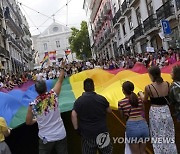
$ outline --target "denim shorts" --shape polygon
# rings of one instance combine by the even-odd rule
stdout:
[[[126,134],[127,138],[133,138],[142,139],[149,138],[149,129],[146,121],[144,120],[140,120],[138,121],[127,121],[126,126]]]

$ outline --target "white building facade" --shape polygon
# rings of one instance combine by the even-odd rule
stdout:
[[[8,72],[13,73],[17,73],[32,69],[33,67],[32,50],[31,45],[32,47],[32,42],[30,38],[31,37],[31,33],[30,33],[28,24],[25,17],[22,13],[16,1],[14,0],[2,0],[1,2],[3,13],[3,18],[4,38],[4,45],[5,49],[9,52],[9,55],[7,64],[4,63],[5,70],[6,74]]]
[[[9,70],[10,60],[10,54],[8,50],[7,49],[6,34],[5,23],[3,11],[2,1],[0,1],[0,75],[5,74],[7,69],[8,70]]]
[[[71,29],[58,23],[54,22],[41,34],[33,36],[32,37],[33,43],[33,47],[38,56],[37,58],[36,56],[36,65],[38,66],[43,59],[46,52],[56,51],[56,61],[58,58],[62,58],[65,56],[65,52],[68,48],[69,50],[69,38],[71,35]],[[71,54],[69,55],[68,56],[68,60],[71,61],[76,59],[76,58],[75,54]],[[52,62],[51,63],[52,65]]]
[[[167,50],[170,46],[176,49],[179,48],[180,39],[179,18],[180,8],[180,4],[179,0],[125,0],[120,2],[117,0],[116,0],[116,4],[119,2],[117,7],[120,8],[116,12],[113,17],[113,26],[116,31],[115,42],[116,44],[114,50],[117,50],[119,54],[139,52],[138,53],[146,52],[146,47],[153,47],[156,51],[161,48],[165,49]],[[167,20],[169,21],[172,32],[169,36],[164,36],[162,29],[161,20]]]
[[[106,59],[115,58],[116,55],[115,54],[113,50],[113,37],[115,33],[114,32],[112,21],[112,17],[113,11],[111,5],[111,0],[84,0],[84,2],[83,7],[87,14],[88,20],[88,26],[90,39],[92,52],[92,55],[94,59]]]
[[[162,48],[167,50],[170,47],[177,49],[180,48],[180,0],[109,0],[84,0],[84,8],[86,11],[89,18],[89,24],[92,25],[89,29],[91,29],[90,35],[91,41],[92,49],[102,56],[105,55],[107,58],[107,55],[102,53],[106,52],[107,46],[110,42],[112,49],[112,57],[117,57],[124,54],[129,54],[146,52],[146,47],[153,47],[156,51]],[[97,20],[97,24],[93,19],[94,16],[98,16],[98,10],[101,10],[101,6],[104,1],[110,3],[111,7],[111,11],[112,16],[109,16],[111,21],[112,21],[110,25],[112,33],[109,33],[111,37],[107,44],[106,37],[106,33],[102,33],[100,41],[97,36],[101,30],[101,24],[103,20],[104,16],[99,16],[99,20]],[[161,20],[165,20],[169,21],[170,26],[172,33],[169,35],[165,36],[162,31]],[[97,25],[97,26],[93,28],[93,25]]]

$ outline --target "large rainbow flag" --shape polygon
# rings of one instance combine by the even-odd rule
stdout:
[[[87,70],[80,73],[74,75],[68,78],[64,79],[59,99],[60,108],[61,112],[64,112],[72,110],[74,102],[83,92],[83,82],[86,78],[90,78],[94,79],[96,92],[106,97],[110,104],[113,109],[117,110],[118,106],[118,101],[125,97],[122,92],[122,83],[127,80],[132,81],[135,85],[135,92],[142,90],[144,90],[145,86],[151,82],[147,73],[147,69],[141,64],[136,64],[133,69],[129,70],[125,70],[119,69],[120,70],[107,71],[100,69]],[[14,128],[24,123],[26,116],[28,104],[36,98],[37,94],[35,90],[34,83],[30,82],[31,83],[27,83],[20,88],[16,87],[16,88],[9,92],[0,92],[0,99],[1,97],[0,106],[0,115],[6,119],[8,126]],[[163,79],[167,81],[172,82],[170,74],[169,74],[171,70],[173,65],[163,68],[163,72],[162,75]],[[48,91],[53,87],[57,80],[46,80]],[[180,64],[179,62],[175,64]]]

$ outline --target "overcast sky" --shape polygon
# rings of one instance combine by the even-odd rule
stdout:
[[[53,21],[54,20],[50,19],[45,23],[44,23],[48,18],[40,14],[40,13],[50,16],[56,12],[61,8],[62,8],[55,16],[56,22],[60,23],[61,24],[66,25],[67,21],[67,17],[68,19],[68,27],[75,27],[80,28],[80,24],[82,20],[87,20],[85,11],[83,9],[83,1],[85,0],[68,0],[69,1],[70,1],[68,5],[68,16],[67,15],[67,7],[65,6],[64,6],[67,2],[68,1],[66,0],[19,0],[17,1],[22,3],[21,7],[20,7],[26,17],[30,27],[30,30],[33,36],[34,35],[39,34],[39,33],[44,31]],[[39,13],[38,13],[28,8],[31,8],[35,10],[41,12]],[[36,27],[38,27],[39,30],[38,31]],[[42,25],[41,26],[41,27],[38,26]]]

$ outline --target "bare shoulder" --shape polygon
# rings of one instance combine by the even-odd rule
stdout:
[[[150,84],[146,86],[145,87],[145,91],[149,91],[149,87],[152,85]]]

